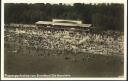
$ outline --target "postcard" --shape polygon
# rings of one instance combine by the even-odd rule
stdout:
[[[86,1],[82,0],[81,1],[71,0],[70,1],[64,0],[21,0],[2,0],[1,37],[1,79],[4,80],[64,80],[126,80],[126,76],[127,48],[127,0],[94,0],[96,1],[90,0]]]

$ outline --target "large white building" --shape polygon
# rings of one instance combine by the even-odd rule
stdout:
[[[63,27],[61,26],[66,27],[91,27],[93,25],[91,24],[83,24],[82,21],[74,20],[70,20],[58,19],[54,19],[51,21],[38,21],[34,24],[38,25],[42,25],[53,26]]]

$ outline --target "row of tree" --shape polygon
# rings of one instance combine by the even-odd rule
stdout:
[[[47,4],[41,3],[33,4],[15,3],[5,3],[5,20],[5,24],[12,23],[28,23],[26,24],[35,23],[37,21],[41,20],[50,21],[54,18],[61,19],[65,19],[82,20],[84,24],[85,23],[90,23],[92,24],[99,29],[105,29],[119,30],[123,30],[124,24],[124,5],[122,4],[92,4],[76,3],[72,4],[74,5],[59,3],[61,4],[55,4],[45,3]]]

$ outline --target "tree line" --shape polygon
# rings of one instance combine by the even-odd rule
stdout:
[[[67,19],[78,20],[82,20],[83,22],[84,23],[93,24],[93,26],[99,28],[97,29],[109,30],[107,29],[114,30],[120,30],[122,31],[124,27],[124,5],[122,4],[109,3],[105,4],[106,3],[98,4],[92,4],[76,3],[72,4],[74,5],[59,3],[60,4],[40,3],[33,4],[21,3],[5,3],[4,8],[5,24],[14,23],[18,23],[33,24],[37,21],[41,20],[50,21],[54,18],[59,19]]]

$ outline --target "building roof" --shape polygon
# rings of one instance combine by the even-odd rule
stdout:
[[[67,26],[78,26],[78,24],[66,23],[53,23],[53,25],[55,25],[62,26],[60,25]]]
[[[59,19],[53,19],[52,22],[57,23],[67,23],[78,24],[82,24],[82,21],[75,20],[71,20]]]
[[[48,24],[52,25],[65,26],[73,26],[76,27],[74,26],[86,27],[90,27],[92,25],[90,24],[82,24],[82,21],[69,20],[59,19],[54,19],[51,21],[39,21],[34,24],[41,24],[50,25]]]
[[[36,24],[52,24],[54,22],[48,21],[40,21],[36,22]]]

